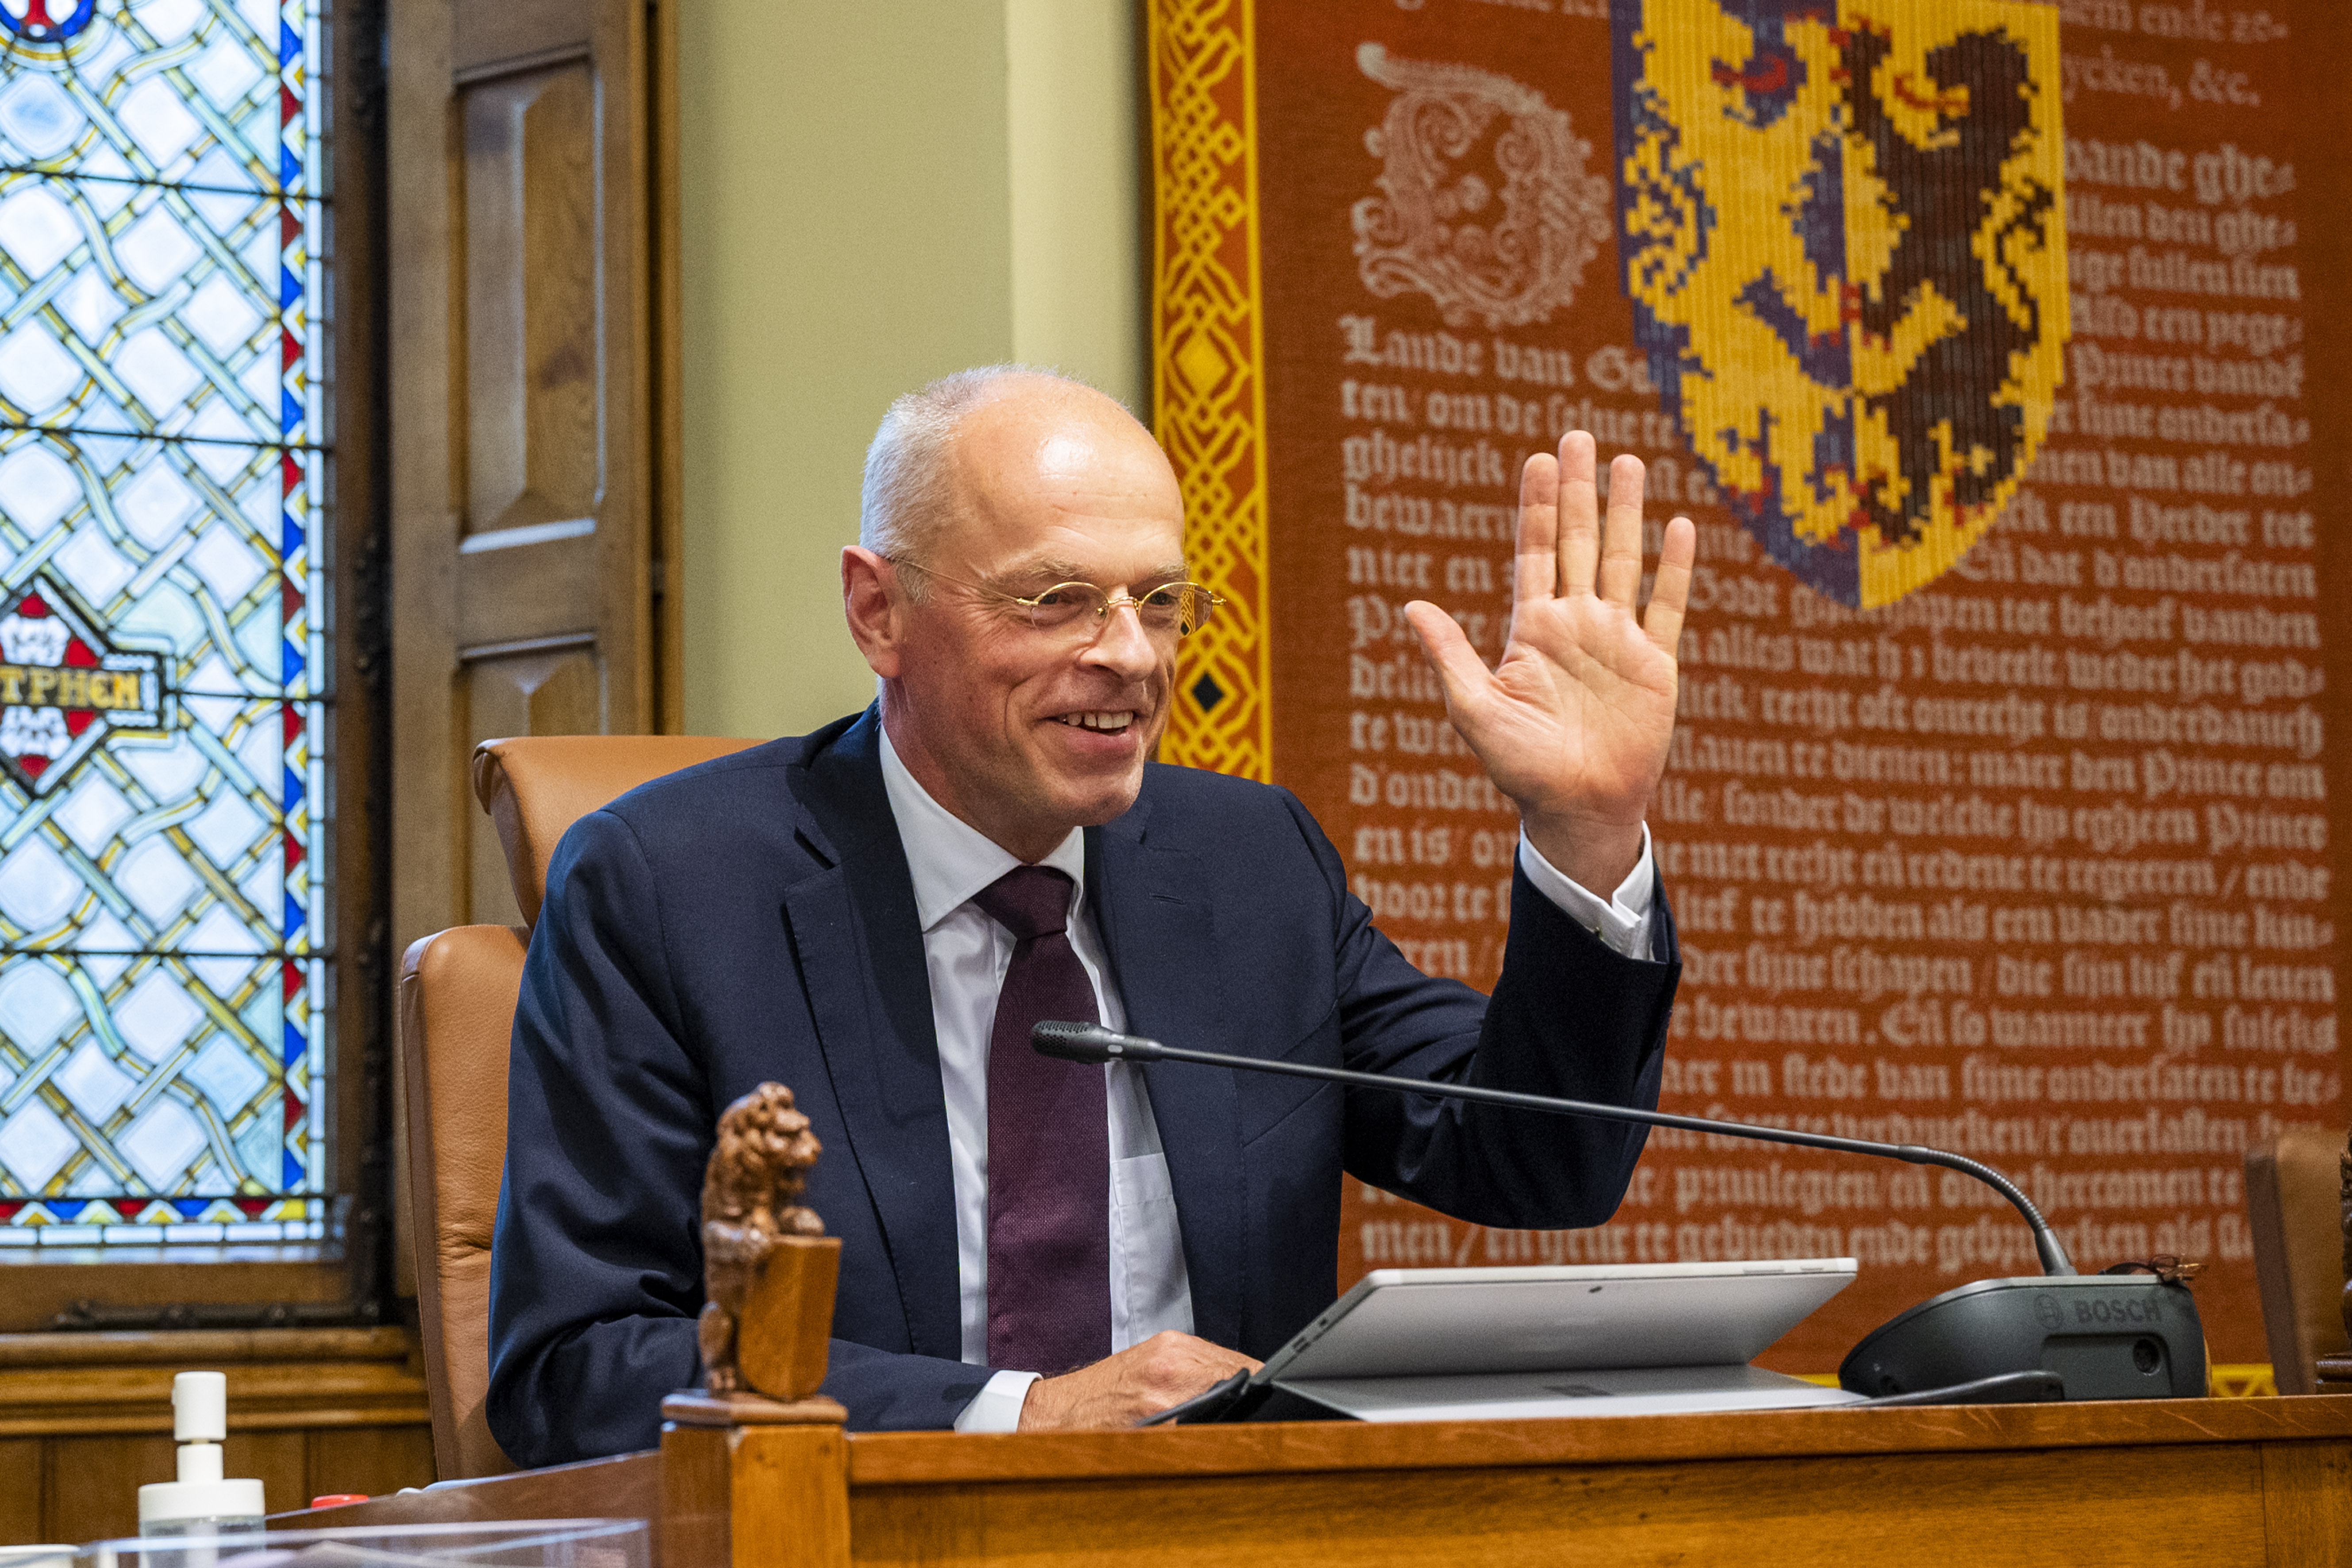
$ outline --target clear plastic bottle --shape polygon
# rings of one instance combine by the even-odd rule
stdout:
[[[257,1512],[249,1514],[224,1515],[142,1521],[140,1537],[150,1539],[174,1538],[222,1538],[262,1533],[265,1528],[263,1514]],[[221,1484],[235,1486],[240,1483],[231,1481]]]
[[[221,1444],[226,1436],[226,1376],[217,1371],[178,1373],[173,1384],[174,1437],[178,1444],[176,1480],[141,1486],[139,1494],[140,1534],[143,1537],[212,1537],[262,1533],[266,1510],[263,1484],[257,1479],[224,1479]]]

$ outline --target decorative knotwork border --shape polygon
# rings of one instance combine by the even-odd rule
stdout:
[[[1148,48],[1153,184],[1153,403],[1158,436],[1177,474],[1186,507],[1188,556],[1193,575],[1225,599],[1214,620],[1181,646],[1172,720],[1161,759],[1266,781],[1272,777],[1267,491],[1253,6],[1250,0],[1150,0]]]

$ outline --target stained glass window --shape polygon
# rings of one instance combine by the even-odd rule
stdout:
[[[320,0],[0,0],[0,1250],[39,1258],[78,1248],[301,1242],[321,1237],[330,1185],[325,1133],[325,657],[318,534],[326,447],[319,354],[325,208],[315,76],[321,46]]]

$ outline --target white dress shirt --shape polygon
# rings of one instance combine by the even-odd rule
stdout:
[[[885,787],[908,865],[922,933],[950,1139],[958,1251],[961,1360],[986,1365],[988,1059],[996,1004],[1015,942],[971,900],[1022,862],[936,802],[904,766],[884,729],[880,750]],[[1124,1350],[1164,1330],[1191,1332],[1193,1321],[1181,1228],[1164,1153],[1139,1066],[1106,1064],[1109,1162],[1109,1292],[1112,1349]],[[1520,862],[1538,889],[1619,952],[1647,956],[1653,875],[1646,826],[1637,867],[1606,904],[1556,869],[1522,837]],[[1065,872],[1077,888],[1068,936],[1095,992],[1100,1022],[1123,1032],[1127,1023],[1087,889],[1083,829],[1075,830],[1039,863]],[[1036,1371],[1003,1370],[997,1372],[954,1424],[958,1431],[1013,1431]]]

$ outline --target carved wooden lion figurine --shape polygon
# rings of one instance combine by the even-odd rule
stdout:
[[[738,1364],[738,1328],[749,1294],[765,1262],[784,1237],[819,1237],[824,1233],[817,1214],[795,1202],[804,1189],[806,1173],[822,1152],[806,1116],[796,1110],[791,1089],[768,1081],[728,1106],[719,1123],[717,1144],[708,1163],[701,1208],[707,1301],[698,1328],[707,1390],[730,1394],[745,1387]]]

